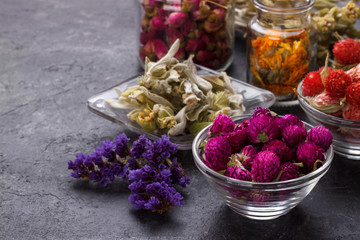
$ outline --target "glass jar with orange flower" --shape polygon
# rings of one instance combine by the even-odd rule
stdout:
[[[275,95],[278,101],[289,101],[295,98],[294,91],[300,81],[315,64],[315,60],[317,41],[316,29],[311,19],[311,10],[315,0],[286,1],[254,0],[254,4],[257,10],[257,15],[249,22],[247,34],[247,54],[248,62],[247,81],[254,85],[272,91]]]

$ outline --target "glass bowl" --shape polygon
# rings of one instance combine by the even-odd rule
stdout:
[[[166,134],[166,132],[152,131],[148,131],[144,129],[136,123],[133,122],[128,119],[127,114],[132,110],[128,109],[115,109],[104,101],[108,99],[117,99],[118,95],[114,89],[116,87],[124,92],[128,88],[138,84],[138,79],[144,74],[140,74],[122,81],[116,85],[97,94],[89,98],[87,102],[90,111],[104,118],[121,125],[138,134],[145,134],[149,139],[156,140],[161,137],[162,134]],[[231,85],[242,94],[244,98],[243,103],[246,109],[245,113],[251,113],[257,106],[267,108],[273,105],[275,101],[275,95],[269,91],[255,87],[240,80],[230,77]],[[185,135],[173,136],[169,137],[172,142],[177,144],[180,150],[190,150],[194,139],[195,135],[189,134]],[[197,72],[199,76],[216,75],[219,77],[220,73],[204,67],[197,65]]]
[[[356,121],[348,120],[330,115],[322,112],[316,109],[311,106],[302,98],[298,97],[299,104],[306,114],[311,124],[316,125],[323,125],[331,131],[333,135],[333,148],[336,153],[349,159],[356,160],[360,160],[360,121]],[[297,90],[300,95],[304,96],[302,89],[302,81],[298,86]]]
[[[223,175],[207,167],[202,160],[202,153],[199,147],[202,141],[206,139],[208,130],[212,126],[208,126],[197,135],[193,143],[192,150],[196,165],[200,171],[205,175],[211,187],[215,189],[228,206],[237,213],[250,219],[263,220],[268,220],[276,218],[287,213],[305,198],[329,169],[334,155],[332,145],[325,154],[324,165],[312,172],[304,176],[295,179],[279,182],[269,182],[265,183],[244,181],[231,178]],[[244,116],[233,118],[236,123],[241,123],[252,115],[244,115]],[[310,124],[305,123],[307,129],[313,128]]]

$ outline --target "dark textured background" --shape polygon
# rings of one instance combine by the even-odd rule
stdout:
[[[0,239],[217,239],[360,239],[360,162],[343,159],[336,155],[331,169],[304,201],[288,214],[272,221],[255,221],[244,218],[232,212],[208,186],[207,182],[194,165],[190,150],[179,153],[187,173],[191,178],[191,185],[182,191],[187,204],[163,215],[159,215],[143,211],[135,211],[128,201],[129,191],[126,184],[118,181],[103,189],[97,185],[70,178],[66,160],[73,159],[77,152],[90,153],[103,139],[111,140],[124,130],[133,140],[136,136],[119,126],[88,112],[86,105],[87,98],[98,92],[115,84],[120,80],[140,72],[136,58],[136,11],[132,0],[0,0],[0,206]],[[228,71],[229,75],[245,80],[245,42],[238,36],[236,40],[235,59]],[[298,115],[305,120],[304,114],[299,107],[284,109],[272,109],[281,113],[290,112]]]

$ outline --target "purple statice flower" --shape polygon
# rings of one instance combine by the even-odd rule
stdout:
[[[174,158],[172,161],[170,169],[171,171],[171,177],[173,181],[174,184],[177,184],[183,187],[186,187],[186,185],[190,184],[190,178],[186,176],[185,175],[184,171],[180,164],[177,162],[177,158]]]
[[[251,175],[249,171],[245,169],[245,168],[237,158],[237,154],[233,155],[232,155],[230,160],[227,165],[227,170],[226,168],[225,176],[240,180],[249,181],[251,181]]]
[[[215,135],[219,134],[224,133],[232,132],[234,130],[235,126],[235,124],[233,120],[228,116],[224,114],[218,114],[216,118],[214,119],[213,124],[210,129],[210,132]]]
[[[329,149],[329,148],[332,143],[333,137],[331,133],[326,127],[322,126],[314,126],[308,133],[308,137],[307,141],[310,142],[312,142],[321,147],[325,150],[325,151]]]
[[[282,139],[286,145],[290,147],[291,148],[296,148],[300,143],[304,142],[307,136],[307,132],[305,128],[297,126],[298,125],[291,125],[286,127],[285,127],[282,132]]]
[[[114,161],[116,157],[116,155],[114,151],[114,143],[110,141],[102,141],[102,147],[101,145],[102,151],[102,155],[110,161]],[[98,149],[100,151],[101,151],[99,147]]]
[[[259,116],[264,115],[271,117],[273,117],[273,116],[270,111],[269,109],[260,107],[257,107],[254,111],[251,118],[254,118]]]
[[[258,152],[258,149],[255,147],[251,145],[246,145],[248,146],[243,147],[240,153],[236,154],[238,160],[241,162],[245,169],[246,169],[249,171],[251,171],[252,166],[254,158],[255,158]]]
[[[282,117],[279,117],[275,119],[280,129],[282,130],[286,127],[292,125],[296,125],[305,129],[305,124],[295,115],[291,114],[287,114]]]
[[[226,139],[227,139],[230,144],[232,149],[232,153],[237,153],[243,148],[246,143],[247,139],[247,130],[246,128],[244,129],[239,129],[225,134]]]
[[[190,178],[185,176],[184,171],[181,167],[176,158],[171,159],[172,155],[176,153],[178,146],[170,142],[168,137],[164,136],[156,142],[152,142],[144,136],[140,136],[131,149],[128,148],[128,139],[125,134],[121,134],[115,139],[114,143],[110,141],[104,141],[90,156],[83,154],[77,154],[75,161],[68,161],[68,168],[72,170],[71,176],[75,178],[80,178],[95,181],[104,186],[120,177],[129,183],[129,188],[131,192],[129,199],[130,203],[134,204],[136,209],[145,209],[160,213],[162,213],[178,205],[184,205],[183,196],[174,188],[175,184],[184,187],[190,183]]]
[[[135,159],[139,159],[142,155],[142,154],[145,150],[145,147],[151,144],[151,141],[147,139],[145,135],[141,135],[138,140],[134,141],[130,151],[131,156],[135,158]]]
[[[302,142],[298,147],[296,152],[297,160],[300,164],[301,161],[304,165],[304,170],[308,173],[314,170],[314,168],[317,168],[316,163],[319,159],[319,161],[323,161],[324,159],[324,149],[312,142]]]
[[[171,142],[167,136],[163,135],[162,137],[155,142],[152,142],[149,146],[148,144],[145,148],[146,151],[142,154],[142,157],[146,159],[151,164],[157,165],[162,159],[169,159],[173,154],[177,152],[177,145]]]
[[[262,151],[269,150],[267,151],[271,151],[278,155],[281,161],[282,162],[286,162],[292,160],[292,156],[293,154],[291,149],[283,142],[277,139],[275,139],[268,142],[263,145]]]
[[[121,133],[123,134],[118,135],[115,140],[114,143],[115,152],[119,157],[123,158],[129,155],[129,152],[128,141],[131,139],[127,138],[127,137],[125,133]]]
[[[280,177],[279,181],[284,181],[294,179],[299,177],[299,166],[290,162],[287,162],[280,166],[282,172]]]
[[[231,155],[232,150],[230,144],[226,138],[227,137],[221,136],[218,136],[211,138],[207,141],[205,149],[205,159],[204,163],[210,168],[216,171],[224,170],[225,169]]]
[[[274,180],[278,175],[280,171],[280,160],[278,156],[274,153],[270,151],[262,151],[257,154],[253,162],[251,173],[251,174],[253,181],[258,182],[270,182]]]
[[[280,130],[275,121],[274,118],[266,115],[259,115],[261,116],[253,117],[250,121],[250,123],[248,127],[248,136],[250,141],[254,143],[265,143],[270,140],[276,139],[278,138],[280,134]]]

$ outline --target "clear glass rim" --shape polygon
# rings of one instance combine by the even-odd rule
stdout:
[[[212,125],[212,124],[200,131],[195,138],[192,147],[192,152],[197,166],[202,173],[212,178],[212,179],[220,181],[227,184],[234,185],[234,187],[239,186],[249,188],[258,188],[275,189],[291,187],[303,184],[324,174],[329,169],[334,156],[333,146],[331,145],[325,154],[325,158],[326,160],[322,166],[316,170],[308,174],[301,177],[285,181],[273,182],[252,182],[240,180],[228,177],[217,172],[206,166],[202,160],[198,150],[201,143],[200,140],[207,132]],[[252,116],[250,114],[244,115],[232,118],[235,121],[240,120],[244,120]],[[313,126],[303,121],[305,125],[312,128]]]
[[[300,6],[288,8],[284,8],[276,7],[269,6],[263,3],[262,4],[262,0],[255,0],[253,1],[256,8],[266,12],[276,13],[287,14],[292,14],[305,12],[311,9],[313,6],[315,2],[315,0],[306,0],[304,4]]]
[[[308,104],[305,100],[298,96],[298,101],[299,99],[300,106],[302,106],[306,112],[319,119],[336,125],[340,127],[353,128],[360,128],[360,121],[349,120],[334,116],[324,113],[319,110],[316,109]],[[302,88],[303,79],[298,85],[297,90],[302,96],[303,94]]]

